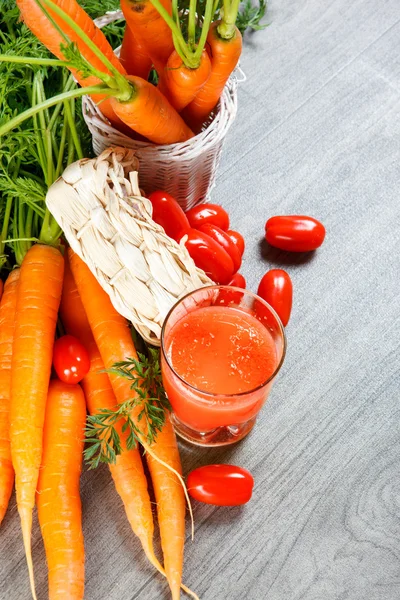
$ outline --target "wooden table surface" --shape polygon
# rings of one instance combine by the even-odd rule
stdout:
[[[255,478],[254,499],[246,507],[225,509],[196,504],[195,509],[196,534],[194,543],[187,541],[184,580],[204,600],[397,600],[400,596],[400,516],[399,285],[400,15],[400,0],[332,0],[271,0],[268,13],[270,27],[247,38],[242,63],[248,80],[240,86],[238,116],[226,142],[213,199],[230,210],[232,225],[243,233],[248,242],[242,271],[253,291],[266,270],[277,266],[287,269],[295,283],[293,317],[287,329],[288,349],[286,361],[254,430],[244,442],[226,449],[182,448],[184,472],[210,462],[232,462],[250,469]],[[82,480],[83,518],[87,557],[86,600],[168,600],[167,585],[149,566],[127,522],[106,467],[85,473]],[[290,255],[270,250],[263,241],[264,222],[270,215],[281,214],[310,214],[322,220],[328,230],[325,245],[313,255]],[[0,600],[25,600],[30,597],[18,519],[14,498],[0,532]],[[39,600],[47,598],[43,545],[35,522],[33,546]]]

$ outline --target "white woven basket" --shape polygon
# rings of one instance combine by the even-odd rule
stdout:
[[[46,199],[47,206],[62,229],[71,247],[86,263],[110,298],[116,310],[131,322],[145,340],[155,345],[159,345],[162,324],[167,313],[179,298],[191,291],[212,283],[205,273],[196,267],[184,244],[179,245],[165,234],[164,229],[152,221],[152,206],[149,200],[141,196],[138,184],[138,163],[133,150],[122,148],[110,148],[95,159],[82,159],[68,166],[61,177],[49,188]]]
[[[140,183],[147,195],[156,189],[166,190],[176,198],[185,211],[200,202],[208,201],[215,182],[216,172],[220,159],[224,139],[236,115],[237,109],[237,92],[238,78],[234,73],[226,85],[209,125],[195,137],[186,142],[169,145],[157,145],[147,142],[134,140],[115,130],[89,97],[84,97],[82,107],[85,120],[92,135],[93,148],[96,155],[111,146],[119,146],[133,149],[139,161],[139,169]],[[95,21],[100,28],[113,21],[123,18],[121,10],[107,14]]]

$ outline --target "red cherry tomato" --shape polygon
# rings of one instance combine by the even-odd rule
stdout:
[[[88,353],[86,349],[77,338],[70,335],[65,335],[55,341],[53,352],[53,365],[59,379],[64,382],[70,384],[75,384],[80,382],[90,370],[90,361]]]
[[[238,248],[232,240],[227,234],[227,233],[217,226],[211,223],[207,223],[198,228],[199,230],[205,233],[215,240],[215,241],[221,245],[224,250],[228,253],[231,258],[233,262],[235,273],[239,270],[242,261],[241,259],[241,255]]]
[[[187,212],[186,215],[189,221],[191,227],[197,229],[206,223],[211,223],[219,227],[225,231],[229,229],[229,214],[219,205],[204,203],[206,204],[200,204],[194,207]]]
[[[235,244],[238,248],[241,254],[242,255],[243,255],[245,248],[245,242],[243,237],[239,232],[232,230],[228,230],[227,233],[231,239]]]
[[[286,271],[279,269],[273,269],[266,273],[261,280],[258,289],[258,295],[268,303],[277,313],[285,327],[289,321],[292,307],[293,288],[291,279],[289,275]]]
[[[216,283],[221,284],[225,284],[232,279],[234,271],[233,261],[229,255],[216,241],[206,234],[191,228],[188,233],[188,238],[185,243],[186,247],[196,266],[204,270],[209,277]]]
[[[239,273],[235,273],[235,274],[231,280],[227,285],[237,287],[241,288],[246,289],[246,281],[243,275]]]
[[[178,242],[179,242],[181,238],[190,228],[189,222],[184,212],[176,200],[169,193],[162,191],[154,191],[149,197],[153,207],[153,220],[164,228],[165,233],[170,237]]]
[[[226,305],[233,305],[231,304],[239,305],[242,299],[244,294],[239,291],[226,288],[222,288],[219,292],[217,297],[215,301],[215,304],[228,306]],[[230,286],[246,289],[246,282],[244,277],[240,273],[236,273],[228,284]]]
[[[280,249],[295,252],[303,252],[315,250],[322,245],[325,237],[325,229],[322,223],[311,217],[294,215],[292,216],[276,216],[269,219],[266,223],[265,229],[266,233],[265,236],[267,241],[270,245]]]
[[[231,506],[246,504],[251,498],[254,484],[254,480],[250,472],[245,469],[232,465],[221,465],[215,464],[201,467],[192,471],[187,478],[187,486],[189,494],[195,499],[207,504],[211,504],[221,506]]]

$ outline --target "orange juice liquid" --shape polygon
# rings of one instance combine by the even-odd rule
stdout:
[[[163,363],[164,384],[169,398],[177,417],[188,426],[201,431],[206,431],[218,426],[242,423],[256,415],[268,392],[268,385],[261,390],[255,390],[267,381],[275,371],[278,362],[276,345],[270,331],[251,314],[236,308],[224,306],[209,306],[200,308],[187,314],[172,327],[165,340],[165,348],[168,359],[174,370],[189,386],[187,386]]]

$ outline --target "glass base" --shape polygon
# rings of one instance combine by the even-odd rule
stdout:
[[[199,446],[210,447],[222,446],[232,444],[237,442],[244,438],[252,429],[256,421],[256,417],[246,422],[241,424],[219,427],[207,432],[199,432],[191,428],[184,424],[172,412],[172,420],[176,434],[185,441]]]

